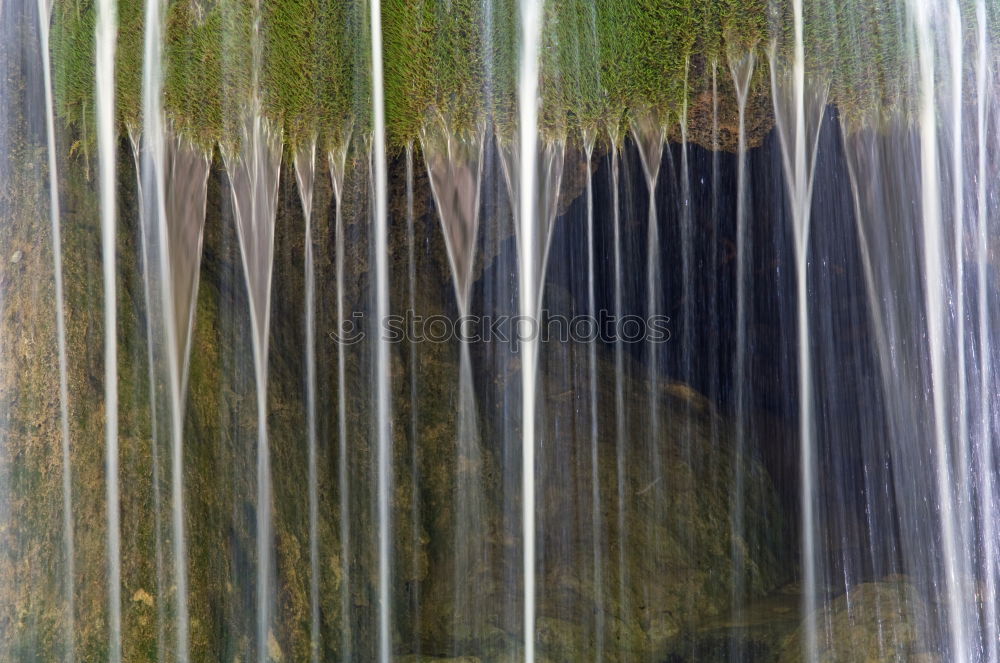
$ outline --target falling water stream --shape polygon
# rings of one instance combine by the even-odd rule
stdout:
[[[748,252],[748,204],[746,150],[746,110],[750,84],[756,64],[755,55],[752,50],[746,54],[730,56],[730,70],[736,91],[738,119],[736,199],[736,333],[734,367],[734,379],[735,399],[734,418],[738,424],[735,436],[735,452],[738,458],[746,453],[746,444],[748,389],[746,358],[748,329],[747,312],[748,298],[747,289],[748,276],[746,272]],[[741,561],[742,553],[740,542],[745,540],[744,474],[737,468],[732,485],[732,556],[734,569],[732,588],[733,611],[738,611],[745,602],[745,578],[743,574]],[[730,652],[730,660],[737,660],[743,653],[735,643]]]
[[[781,141],[784,170],[791,205],[795,257],[797,297],[799,436],[801,447],[801,480],[803,591],[804,614],[812,614],[816,611],[820,581],[818,577],[816,553],[816,498],[817,468],[814,444],[815,425],[814,416],[811,338],[809,320],[809,288],[808,271],[812,197],[819,136],[826,104],[827,90],[821,83],[806,80],[803,26],[804,22],[802,0],[792,0],[794,37],[792,61],[789,71],[782,72],[776,54],[776,47],[772,46],[770,64],[776,123]],[[805,647],[809,660],[815,660],[818,652],[818,636],[815,623],[809,620],[806,628]]]
[[[531,0],[519,0],[520,42],[518,85],[518,141],[517,196],[513,195],[514,174],[507,175],[517,213],[515,227],[518,231],[519,251],[519,311],[526,319],[537,321],[541,276],[536,256],[538,238],[544,236],[544,229],[539,227],[536,217],[536,170],[538,135],[537,121],[539,61],[543,3]],[[524,556],[524,642],[526,663],[535,663],[536,596],[535,428],[537,340],[528,340],[521,345],[522,455],[522,525]]]
[[[422,130],[422,147],[435,203],[441,222],[458,304],[459,322],[470,315],[469,302],[478,234],[483,152],[486,133],[485,126],[480,125],[468,136],[454,136],[444,118],[439,117],[425,124]],[[456,506],[454,606],[457,621],[468,621],[473,626],[468,638],[475,640],[482,637],[481,609],[468,580],[476,570],[486,567],[483,485],[483,465],[469,342],[462,338],[459,344],[459,375],[456,432],[459,469],[456,473],[455,500]]]
[[[662,271],[660,261],[660,231],[656,204],[657,184],[662,163],[665,128],[660,119],[651,111],[634,116],[631,123],[632,134],[636,142],[648,192],[648,205],[646,261],[646,310],[647,320],[659,315],[661,295]],[[648,342],[647,375],[649,383],[646,419],[647,425],[646,457],[653,474],[647,485],[641,491],[651,490],[657,492],[663,489],[659,461],[661,454],[659,391],[660,377],[659,343]],[[628,537],[628,529],[622,529],[620,536]],[[643,605],[649,601],[648,596],[642,600]],[[653,528],[655,541],[657,529]]]
[[[945,273],[945,264],[939,148],[935,45],[931,30],[932,16],[930,7],[921,2],[910,2],[918,50],[921,181],[921,208],[925,269],[927,274],[926,301],[931,377],[929,387],[932,394],[938,503],[941,513],[945,595],[948,608],[949,630],[953,660],[962,663],[969,660],[964,601],[960,584],[962,571],[962,547],[958,537],[953,489],[950,415],[945,389],[948,372],[946,349],[947,345],[945,323],[948,289]],[[961,289],[961,283],[953,286]]]
[[[598,375],[597,340],[588,347],[588,390],[590,414],[590,454],[591,474],[590,479],[593,558],[593,580],[596,600],[602,605],[604,594],[604,557],[602,531],[600,524],[602,508],[600,478],[598,416]],[[582,135],[586,164],[587,181],[586,186],[587,222],[587,310],[592,316],[597,314],[595,272],[594,195],[591,169],[598,132],[584,130]],[[603,658],[606,621],[603,609],[599,608],[595,611],[594,620],[595,643],[594,648],[595,660],[599,662]]]
[[[319,510],[318,505],[318,473],[316,419],[315,283],[315,262],[313,242],[312,210],[315,181],[316,143],[315,138],[296,153],[294,164],[296,180],[302,203],[305,226],[304,248],[305,318],[306,408],[308,471],[309,554],[310,576],[310,659],[315,663],[319,661],[321,640],[319,595],[320,569],[318,533]]]
[[[256,521],[257,533],[257,637],[258,659],[266,663],[273,601],[272,570],[271,474],[267,427],[268,354],[270,330],[271,286],[278,179],[281,162],[281,145],[275,130],[257,113],[244,117],[242,128],[242,139],[238,152],[224,156],[231,184],[231,193],[249,299],[256,385],[257,425],[257,462],[256,473],[257,495]]]
[[[616,336],[614,344],[614,363],[615,461],[617,529],[620,537],[624,539],[626,515],[625,501],[626,445],[625,420],[627,416],[624,391],[625,385],[625,363],[623,339]],[[624,299],[621,214],[620,191],[620,127],[616,123],[608,126],[611,155],[611,207],[613,242],[613,311],[616,316],[624,315]],[[617,564],[618,599],[622,605],[622,611],[627,614],[628,607],[625,590],[627,579],[625,558],[626,550],[624,545],[618,544]]]
[[[337,349],[337,458],[339,495],[338,510],[339,527],[338,532],[343,552],[340,572],[342,576],[340,598],[340,607],[347,615],[350,605],[350,558],[351,544],[349,476],[348,459],[349,449],[346,406],[346,362],[345,347],[341,342]],[[345,328],[344,266],[346,250],[342,211],[346,157],[352,131],[348,126],[344,132],[340,146],[327,154],[335,201],[335,220],[334,237],[335,251],[336,323],[338,331]],[[341,660],[350,660],[351,642],[349,627],[345,625],[341,634]]]
[[[989,396],[993,383],[993,374],[989,359],[992,355],[990,336],[990,305],[988,295],[988,250],[989,238],[987,124],[989,115],[990,45],[987,34],[986,0],[980,0],[976,5],[976,139],[978,144],[976,164],[976,308],[978,319],[977,340],[979,345],[978,380],[979,396],[975,444],[979,459],[976,472],[982,493],[977,503],[983,520],[983,572],[985,576],[985,596],[994,598],[985,601],[986,643],[986,662],[995,663],[1000,659],[1000,624],[997,603],[997,567],[993,561],[997,556],[994,463],[994,451],[991,444],[992,406]]]
[[[186,663],[189,657],[188,567],[184,496],[184,418],[190,349],[197,297],[206,209],[209,160],[202,152],[182,138],[170,135],[164,124],[162,101],[162,29],[164,6],[156,0],[147,0],[143,80],[143,130],[141,158],[137,160],[143,203],[140,215],[142,220],[148,305],[159,310],[149,318],[162,332],[162,338],[149,334],[149,342],[163,344],[158,347],[149,347],[151,365],[164,361],[168,398],[170,442],[171,530],[176,638],[174,653],[179,662]],[[153,400],[154,456],[158,456],[155,427],[157,419]],[[155,382],[151,382],[151,393],[155,393]]]
[[[646,112],[634,116],[631,124],[632,134],[636,141],[648,192],[647,254],[646,269],[646,314],[649,319],[659,315],[661,294],[662,272],[660,262],[660,233],[656,201],[656,189],[663,157],[665,130],[663,123],[653,112]],[[658,470],[660,436],[659,393],[659,344],[649,343],[648,363],[649,395],[648,402],[648,449],[650,464],[654,471],[652,487],[657,490],[662,479]]]
[[[154,323],[152,310],[146,325],[146,344],[149,357],[147,364],[147,377],[149,389],[151,468],[154,512],[156,587],[158,592],[163,592],[167,585],[163,545],[162,490],[162,470],[161,465],[159,419],[157,415],[158,406],[159,382],[163,377],[155,353],[162,348],[158,332],[164,325]],[[153,242],[150,237],[152,229],[144,217],[140,224],[140,240],[142,248],[143,280],[144,299],[148,302],[154,302],[154,288],[152,268],[155,262]],[[157,604],[157,657],[162,660],[166,642],[166,604],[160,600]],[[137,166],[139,192],[142,197],[142,158],[141,137],[132,133],[129,138],[133,148],[133,156]],[[155,218],[155,210],[148,210],[146,200],[141,200],[142,214],[149,218]]]
[[[375,384],[377,458],[378,574],[378,650],[380,663],[389,663],[392,657],[391,558],[391,533],[392,529],[390,503],[392,488],[391,454],[392,428],[391,421],[389,348],[388,339],[381,333],[376,341]],[[373,0],[370,4],[371,45],[372,51],[372,112],[373,122],[372,145],[374,200],[375,320],[378,330],[389,315],[388,194],[387,156],[385,142],[385,106],[383,76],[382,14],[380,0]]]
[[[65,323],[58,168],[49,46],[50,7],[46,0],[38,0],[37,7],[39,22],[39,44],[42,60],[44,82],[46,139],[47,143],[47,162],[49,174],[49,210],[51,221],[58,367],[59,371],[60,433],[61,445],[63,513],[63,552],[65,561],[66,629],[66,649],[65,662],[72,663],[75,659],[75,558],[69,416],[69,399]]]
[[[104,296],[105,428],[108,570],[109,634],[108,656],[111,663],[121,663],[121,559],[119,493],[117,311],[116,242],[116,182],[114,110],[115,48],[117,33],[116,7],[113,0],[101,0],[97,4],[95,70],[97,133],[99,160],[101,227]]]

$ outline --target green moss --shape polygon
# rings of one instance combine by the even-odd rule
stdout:
[[[94,64],[94,38],[95,18],[92,2],[66,1],[55,2],[53,9],[53,27],[50,37],[52,52],[54,92],[57,114],[66,124],[78,126],[83,136],[93,136],[94,90],[93,68]],[[87,148],[87,141],[83,140],[82,148]]]
[[[118,31],[115,68],[115,99],[119,133],[127,130],[131,127],[140,127],[142,119],[142,85],[144,50],[144,0],[117,0]]]
[[[216,3],[176,0],[167,6],[164,34],[164,105],[174,128],[205,148],[238,141],[240,120],[248,105],[257,97],[265,114],[279,126],[291,148],[317,136],[327,150],[343,139],[346,126],[367,127],[370,74],[367,1],[303,0],[261,4],[259,21],[260,75],[254,78],[255,8],[250,0],[220,0]],[[590,3],[583,0],[553,0],[546,5],[540,92],[543,98],[542,131],[550,137],[565,136],[570,126],[596,128],[636,107],[651,107],[666,116],[677,111],[686,99],[692,59],[715,57],[727,31],[748,42],[758,39],[764,23],[763,0],[651,0]],[[382,8],[387,126],[389,142],[397,147],[415,141],[428,114],[439,113],[456,131],[469,130],[489,117],[503,134],[515,126],[519,35],[515,0],[496,0],[490,6],[476,0],[384,0]],[[60,116],[69,124],[86,127],[93,122],[93,0],[57,0],[53,40]],[[140,124],[143,39],[143,0],[123,0],[119,5],[117,111],[119,129]]]
[[[314,0],[286,0],[279,3],[266,3],[262,5],[263,54],[264,66],[262,86],[265,112],[283,124],[284,133],[288,140],[296,144],[311,137],[316,131],[316,104],[317,94],[314,76],[316,70],[314,56],[317,40],[315,32],[318,20],[318,3]]]
[[[346,133],[357,117],[366,118],[366,113],[357,111],[356,90],[367,90],[368,54],[357,46],[366,23],[360,19],[362,12],[357,3],[347,3],[342,0],[318,0],[318,18],[314,56],[316,64],[316,118],[317,128],[324,151],[329,152],[347,139]]]
[[[385,52],[386,110],[390,142],[398,146],[417,140],[421,126],[430,113],[439,113],[455,131],[470,131],[484,119],[488,111],[489,63],[489,40],[485,38],[489,16],[484,15],[482,3],[476,0],[452,0],[446,3],[423,0],[387,0],[383,5],[383,25]]]
[[[253,0],[172,0],[167,4],[164,34],[164,105],[173,127],[207,149],[238,141],[243,113],[255,101],[281,131],[290,149],[316,137],[326,152],[343,141],[349,127],[366,134],[371,114],[369,8],[368,0],[291,0],[260,3],[259,16]],[[791,3],[754,0],[551,0],[546,3],[541,59],[541,130],[549,138],[561,138],[582,128],[594,132],[615,123],[625,128],[630,111],[653,111],[665,125],[675,123],[696,93],[710,88],[712,68],[753,47],[760,51],[755,88],[767,84],[767,53],[773,45],[780,60],[790,57],[792,25]],[[517,0],[382,0],[386,113],[389,144],[397,148],[416,141],[428,114],[438,114],[459,133],[488,120],[501,134],[512,135],[516,125],[519,40]],[[869,122],[907,108],[913,99],[910,30],[896,0],[814,0],[804,3],[807,71],[830,84],[830,97],[849,121]],[[80,147],[89,151],[92,142],[94,0],[56,0],[52,38],[58,111],[64,122],[79,127]],[[117,109],[119,129],[140,124],[144,1],[122,0],[119,4]],[[961,0],[970,45],[975,43],[975,2]],[[1000,39],[1000,8],[989,5],[990,35]]]
[[[215,143],[221,139],[223,132],[222,91],[222,50],[220,37],[223,17],[218,5],[205,12],[194,3],[183,1],[171,4],[167,12],[164,45],[165,66],[163,95],[166,112],[176,130],[207,150],[211,150]]]

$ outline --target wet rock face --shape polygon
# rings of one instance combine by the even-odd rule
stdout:
[[[729,482],[738,466],[746,477],[746,513],[775,513],[773,490],[760,466],[732,455],[730,428],[699,395],[680,385],[660,385],[660,438],[654,446],[646,433],[649,386],[635,366],[623,373],[618,413],[614,364],[607,350],[598,353],[596,437],[590,434],[588,377],[565,372],[589,362],[585,345],[546,347],[539,386],[538,546],[538,660],[582,661],[602,640],[607,662],[661,655],[692,621],[727,611],[732,573],[741,573],[751,594],[766,592],[777,582],[776,525],[747,526],[761,537],[732,540]],[[457,451],[458,351],[454,343],[393,346],[393,505],[395,641],[399,652],[478,657],[454,659],[463,663],[516,660],[522,607],[518,429],[509,412],[518,410],[519,366],[516,355],[497,361],[488,347],[473,349],[477,409],[481,430],[485,560],[467,577],[455,578],[455,470],[464,464]],[[225,175],[217,159],[210,179],[201,284],[193,333],[184,453],[191,651],[213,660],[254,659],[256,409],[247,296]],[[0,576],[30,579],[0,585],[0,614],[10,649],[58,659],[64,624],[57,380],[48,228],[37,171],[25,169],[17,181],[19,208],[6,207],[0,255],[20,257],[0,262],[5,294],[3,313],[4,365],[2,389],[12,454],[1,457],[3,503],[14,525],[0,532]],[[341,541],[336,364],[335,266],[333,198],[327,171],[319,168],[315,198],[319,471],[321,658],[334,661],[345,642],[372,659],[377,580],[370,344],[351,346],[345,353],[351,546]],[[123,607],[125,652],[129,661],[156,660],[161,616],[165,617],[162,646],[173,650],[168,438],[154,438],[146,369],[146,335],[133,164],[123,144],[120,168],[119,273]],[[100,250],[94,182],[87,179],[85,160],[73,158],[63,167],[64,238],[76,563],[77,657],[102,658],[107,644],[106,556]],[[283,166],[276,234],[268,418],[273,484],[275,619],[264,646],[273,660],[307,660],[309,651],[309,577],[303,351],[303,221],[292,175]],[[423,315],[455,312],[446,254],[419,155],[415,170],[414,229],[418,283],[410,282],[402,161],[394,158],[391,243],[394,311],[414,306]],[[344,201],[346,311],[366,310],[370,303],[367,189],[364,155],[356,155]],[[473,624],[454,610],[455,583],[471,585],[482,610]],[[583,171],[568,179],[563,196],[580,194]],[[25,147],[17,158],[38,165],[43,152]],[[483,244],[508,242],[510,236],[496,230]],[[153,480],[154,458],[159,465],[159,505]],[[157,575],[156,549],[162,550],[163,577]],[[44,577],[27,571],[56,569]]]
[[[738,575],[751,597],[773,589],[779,577],[774,540],[732,537],[731,479],[742,472],[746,487],[742,509],[755,524],[746,530],[769,532],[780,522],[769,479],[756,463],[733,456],[728,428],[705,399],[682,384],[661,384],[657,393],[639,366],[626,366],[619,395],[613,363],[601,357],[598,368],[596,457],[600,515],[597,524],[587,510],[593,501],[576,490],[593,488],[592,440],[579,415],[587,400],[586,384],[559,369],[558,365],[587,365],[584,346],[549,347],[549,367],[543,379],[545,397],[541,409],[544,423],[539,484],[544,569],[539,610],[539,646],[555,660],[580,660],[602,640],[607,661],[660,658],[691,624],[730,611],[731,586]],[[650,393],[657,394],[660,438],[651,440]],[[594,574],[594,538],[596,534],[603,562],[601,572]],[[603,620],[603,637],[593,635]],[[621,413],[615,406],[616,399],[625,405]]]
[[[941,659],[931,650],[930,609],[918,596],[916,589],[902,576],[852,587],[847,593],[827,602],[813,618],[818,636],[818,661],[825,663],[861,662],[868,663],[887,663],[895,661],[911,661],[915,663],[938,663]],[[792,663],[802,660],[805,623],[784,644],[778,663]]]
[[[711,88],[692,95],[688,112],[687,138],[691,143],[699,145],[708,150],[718,150],[734,153],[738,151],[739,137],[739,117],[737,101],[732,75],[727,67],[720,64],[716,72],[717,95],[713,96]],[[774,126],[773,104],[767,91],[767,86],[758,81],[750,90],[745,117],[746,140],[748,149],[760,146]],[[674,142],[681,142],[682,134],[679,126],[668,131],[668,139]],[[758,64],[759,76],[764,73],[764,64]]]
[[[665,658],[666,663],[697,663],[701,661],[715,661],[734,660],[749,663],[776,663],[785,640],[798,628],[800,621],[801,596],[796,586],[792,585],[741,606],[735,611],[710,618],[688,630],[672,644],[670,654]]]

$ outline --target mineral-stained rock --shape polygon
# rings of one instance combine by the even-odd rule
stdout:
[[[801,596],[796,586],[792,585],[742,606],[733,611],[714,617],[694,625],[672,643],[667,663],[697,663],[701,661],[713,661],[736,660],[747,663],[777,663],[784,642],[800,625]]]
[[[815,619],[818,638],[818,655],[816,660],[822,663],[888,663],[898,661],[909,661],[917,663],[935,663],[940,660],[931,648],[929,607],[920,599],[916,590],[905,578],[897,576],[878,582],[866,583],[853,587],[843,595],[829,601],[814,615],[806,619]],[[803,643],[805,623],[799,630],[786,640],[779,663],[793,663],[803,660]]]

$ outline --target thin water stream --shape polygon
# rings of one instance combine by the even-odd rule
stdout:
[[[736,329],[734,368],[735,407],[734,416],[737,426],[735,434],[735,452],[738,458],[747,453],[748,402],[749,393],[747,358],[748,336],[748,301],[747,286],[749,279],[747,272],[748,255],[752,249],[749,245],[749,211],[747,171],[746,111],[750,85],[756,65],[756,53],[752,50],[742,55],[730,54],[729,67],[736,91],[738,119],[736,201]],[[732,561],[733,565],[732,604],[734,611],[739,611],[746,602],[742,557],[742,542],[745,538],[745,475],[737,468],[732,485]],[[744,654],[735,642],[730,651],[730,660],[736,660]]]
[[[108,658],[111,663],[121,663],[121,562],[118,418],[117,276],[116,271],[117,244],[116,161],[114,118],[115,51],[117,36],[116,6],[113,0],[100,0],[97,5],[95,68],[97,135],[99,163],[101,230],[104,299],[104,340],[105,440],[108,584],[109,627]]]
[[[75,596],[75,555],[73,511],[71,447],[69,420],[69,399],[63,281],[60,199],[59,195],[58,158],[56,143],[49,38],[51,18],[49,4],[46,0],[38,0],[39,42],[42,64],[45,105],[45,129],[46,133],[49,199],[49,211],[51,222],[58,369],[59,373],[59,412],[62,468],[63,547],[66,606],[65,639],[66,654],[63,660],[72,663],[76,657]]]
[[[348,467],[349,447],[346,402],[346,347],[341,341],[337,347],[337,439],[338,531],[342,554],[341,568],[340,609],[347,615],[350,607],[350,563],[352,547],[352,537],[350,516],[351,496],[349,490],[350,471]],[[344,330],[346,320],[344,286],[345,276],[346,246],[342,208],[344,192],[346,158],[350,143],[352,131],[348,126],[339,148],[328,153],[328,160],[335,200],[335,216],[334,227],[336,300],[335,305],[337,330]],[[349,661],[352,644],[348,622],[344,620],[340,635],[342,661]]]
[[[316,140],[314,139],[296,153],[294,163],[296,181],[302,203],[305,226],[304,249],[305,319],[306,409],[306,422],[308,469],[307,481],[308,486],[309,550],[310,584],[309,596],[310,610],[310,660],[316,663],[320,660],[321,634],[319,586],[320,582],[318,482],[317,437],[316,425],[316,380],[315,263],[312,215],[316,162]]]
[[[257,627],[257,655],[261,663],[266,663],[274,596],[272,558],[272,483],[267,421],[268,367],[275,218],[282,149],[279,134],[258,114],[244,116],[242,127],[242,140],[237,152],[222,155],[230,181],[232,202],[240,244],[240,251],[249,298],[256,392],[257,420],[256,477]]]

